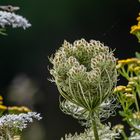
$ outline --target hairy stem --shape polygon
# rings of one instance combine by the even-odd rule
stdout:
[[[95,140],[99,140],[99,135],[98,134],[96,122],[95,118],[92,118],[92,127],[94,134]]]

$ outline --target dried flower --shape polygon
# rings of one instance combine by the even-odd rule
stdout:
[[[65,40],[64,43],[60,49],[55,53],[54,58],[53,55],[50,59],[50,60],[53,65],[53,67],[50,71],[54,78],[54,80],[58,88],[61,95],[67,100],[77,105],[82,107],[87,110],[92,110],[96,107],[100,105],[107,97],[111,95],[113,89],[116,84],[117,80],[116,63],[116,59],[113,55],[113,53],[109,51],[109,48],[98,41],[92,40],[89,42],[83,39],[75,41],[73,44],[71,44]]]

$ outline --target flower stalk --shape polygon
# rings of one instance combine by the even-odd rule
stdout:
[[[94,136],[95,140],[99,140],[99,136],[98,133],[96,120],[94,116],[94,113],[92,116],[92,120],[91,118],[92,122],[92,127],[94,134]]]
[[[113,91],[114,87],[116,86],[117,80],[116,58],[114,56],[113,52],[109,50],[110,49],[99,41],[92,40],[89,42],[83,39],[77,40],[72,44],[66,41],[64,43],[56,52],[50,59],[50,61],[53,65],[52,69],[50,69],[50,74],[54,77],[51,81],[55,82],[60,93],[60,109],[65,113],[71,115],[79,120],[86,120],[86,125],[92,129],[93,136],[95,140],[99,140],[98,127],[100,123],[100,119],[102,116],[106,118],[110,115],[110,109],[112,109],[111,105],[111,98]],[[61,101],[61,97],[63,98]]]

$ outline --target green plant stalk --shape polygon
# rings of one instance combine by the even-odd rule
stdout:
[[[129,71],[126,72],[125,68],[123,66],[120,71],[119,69],[118,72],[125,78],[129,81],[130,77],[129,76]]]
[[[136,108],[138,112],[140,111],[139,108],[138,101],[137,100],[136,93],[134,92],[132,92],[135,98],[135,102]]]
[[[139,100],[140,98],[140,90],[139,86],[140,82],[136,87],[136,89],[138,94]]]
[[[127,137],[125,132],[124,131],[123,129],[121,132],[122,137],[123,135],[124,140],[128,140],[128,137]]]
[[[95,140],[99,140],[99,135],[98,134],[96,122],[95,118],[92,117],[92,127],[94,134]]]

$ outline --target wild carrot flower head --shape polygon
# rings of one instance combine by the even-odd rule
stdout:
[[[73,44],[71,44],[65,40],[64,43],[54,55],[50,59],[51,63],[53,64],[53,68],[50,71],[51,75],[53,75],[54,81],[56,84],[61,95],[67,100],[88,110],[92,110],[96,107],[100,105],[112,92],[112,90],[116,84],[117,80],[116,63],[116,59],[113,55],[113,52],[109,50],[109,48],[103,44],[98,41],[92,40],[89,42],[83,39],[75,41]]]

